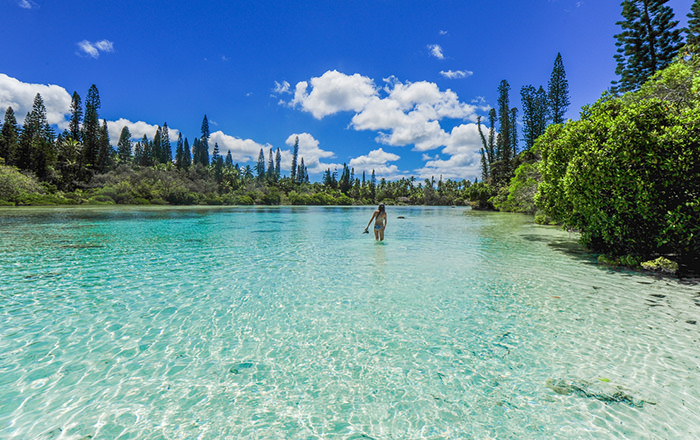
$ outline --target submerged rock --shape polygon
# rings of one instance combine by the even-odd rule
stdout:
[[[545,386],[560,395],[568,395],[575,394],[583,397],[596,399],[604,403],[620,403],[639,408],[642,408],[645,403],[652,404],[656,403],[635,398],[620,387],[611,385],[605,386],[610,380],[601,380],[602,384],[595,384],[585,381],[571,381],[548,379]]]
[[[678,272],[679,268],[679,264],[662,256],[657,258],[657,259],[644,262],[641,263],[642,268],[649,271],[659,272],[667,274],[674,275]]]

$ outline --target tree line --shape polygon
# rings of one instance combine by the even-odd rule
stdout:
[[[0,133],[0,203],[21,204],[68,203],[243,204],[367,204],[375,202],[417,204],[464,204],[468,197],[466,190],[472,183],[467,181],[403,178],[397,181],[377,180],[373,169],[370,176],[355,176],[355,170],[345,164],[339,177],[337,170],[326,169],[320,182],[311,183],[308,168],[299,153],[299,138],[295,138],[289,175],[282,176],[281,149],[265,151],[261,148],[255,165],[240,166],[234,162],[230,150],[223,156],[217,142],[210,151],[210,131],[207,116],[202,119],[200,136],[191,143],[179,133],[173,152],[168,125],[157,126],[152,139],[145,135],[135,142],[128,126],[122,128],[116,148],[111,148],[106,121],[99,119],[100,99],[98,89],[94,84],[89,90],[84,105],[77,91],[72,95],[68,128],[56,136],[48,122],[42,96],[38,93],[21,127],[18,123],[11,106],[6,110]]]

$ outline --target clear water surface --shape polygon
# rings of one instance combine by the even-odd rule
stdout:
[[[0,210],[0,439],[688,439],[700,437],[700,284],[602,268],[576,244],[576,237],[555,228],[534,225],[529,217],[452,208],[388,207],[387,240],[381,245],[362,232],[373,208],[26,208]]]

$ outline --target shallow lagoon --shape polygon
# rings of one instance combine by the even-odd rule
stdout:
[[[0,437],[12,439],[186,439],[193,438],[310,439],[531,439],[696,438],[700,436],[700,284],[602,268],[564,231],[532,224],[531,217],[448,208],[390,207],[386,243],[379,244],[362,232],[373,208],[25,208],[0,211]]]

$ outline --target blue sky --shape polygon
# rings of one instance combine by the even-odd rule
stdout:
[[[37,91],[45,98],[50,122],[65,128],[71,94],[76,90],[84,100],[91,83],[97,84],[101,99],[100,117],[107,120],[113,145],[124,124],[138,137],[155,134],[155,126],[167,122],[173,136],[180,132],[191,141],[200,135],[201,120],[206,113],[211,125],[211,146],[217,141],[224,155],[229,149],[238,164],[254,163],[260,148],[283,150],[283,168],[291,163],[291,146],[296,136],[313,180],[324,170],[348,163],[358,173],[375,169],[378,177],[473,178],[479,176],[479,139],[475,124],[477,115],[486,117],[489,106],[496,106],[496,88],[503,78],[511,84],[511,105],[519,106],[520,87],[529,84],[546,87],[557,52],[561,52],[571,93],[571,104],[567,116],[577,120],[581,106],[594,102],[615,78],[614,39],[620,14],[619,0],[431,0],[352,0],[196,2],[176,1],[98,1],[0,0],[0,107],[12,105],[21,120],[27,112]],[[670,0],[678,20],[684,25],[693,0]]]

